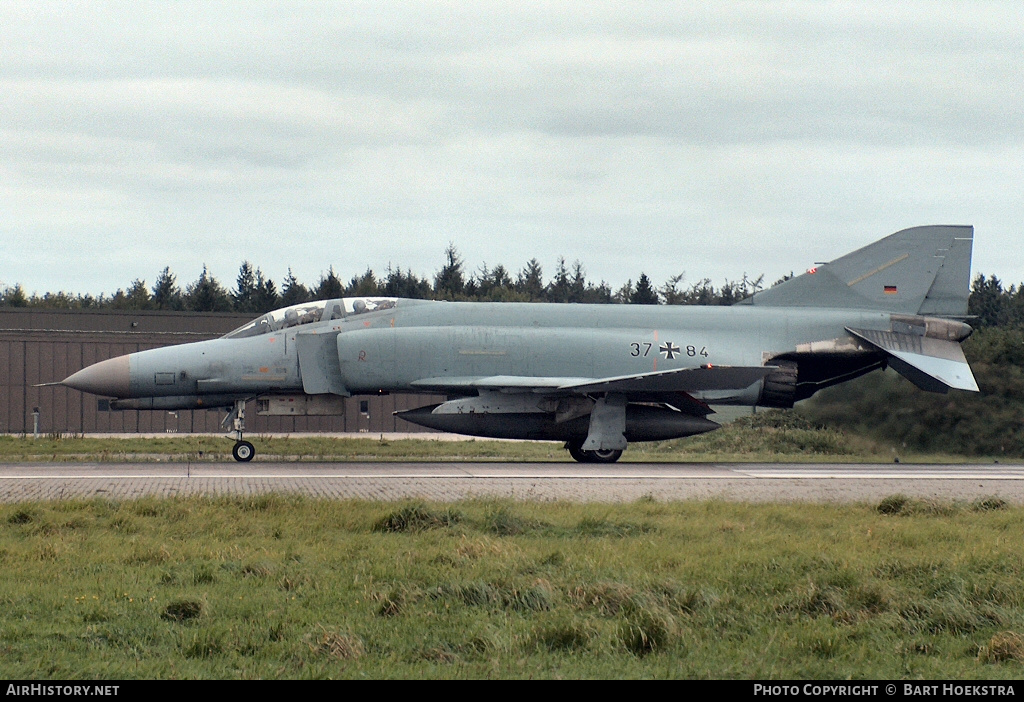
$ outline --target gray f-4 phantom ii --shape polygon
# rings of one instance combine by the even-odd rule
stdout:
[[[967,226],[926,226],[903,230],[759,293],[731,307],[452,302],[370,297],[309,302],[268,313],[218,339],[143,351],[103,361],[72,374],[61,384],[112,399],[110,408],[166,410],[221,407],[231,410],[224,423],[235,433],[234,458],[246,462],[255,454],[252,444],[243,440],[245,404],[254,399],[265,414],[286,403],[290,414],[340,414],[345,396],[397,392],[448,395],[447,402],[398,413],[403,419],[432,429],[484,437],[563,441],[574,459],[584,462],[614,462],[630,442],[661,440],[705,433],[721,426],[707,418],[715,404],[788,408],[819,390],[889,365],[924,391],[979,390],[960,345],[973,330],[965,323],[974,228]]]

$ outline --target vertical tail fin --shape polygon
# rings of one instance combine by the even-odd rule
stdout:
[[[973,226],[935,225],[905,229],[755,295],[740,303],[762,306],[851,308],[875,309],[915,315],[959,317],[967,314],[973,235]]]

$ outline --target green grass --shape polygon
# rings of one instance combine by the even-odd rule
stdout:
[[[384,439],[368,435],[364,438],[342,438],[308,435],[281,438],[252,434],[245,437],[256,446],[258,460],[352,461],[367,460],[399,461],[474,460],[570,460],[561,445],[548,442],[510,442],[479,440],[459,441],[428,439]],[[85,435],[37,438],[0,435],[0,459],[12,461],[65,461],[98,460],[114,462],[135,461],[233,461],[231,454],[233,439],[215,435],[148,438],[92,438]]]
[[[451,504],[339,502],[268,495],[258,497],[114,501],[75,501],[0,505],[0,677],[27,678],[739,678],[1018,679],[1024,671],[1024,554],[1020,547],[1024,511],[993,498],[970,504],[919,501],[896,495],[872,505],[751,505],[715,502],[661,503],[648,499],[625,505],[472,501]]]
[[[832,462],[893,462],[897,457],[904,461],[938,463],[987,460],[981,457],[913,452],[887,443],[817,425],[797,412],[763,411],[755,415],[742,417],[711,433],[669,441],[631,444],[621,460],[636,462],[808,462],[826,459]],[[347,438],[301,435],[286,438],[249,435],[249,439],[256,445],[257,460],[320,461],[524,461],[529,462],[572,461],[559,442],[409,439],[386,439],[382,437]],[[75,436],[33,438],[9,435],[0,437],[0,461],[231,461],[232,440],[221,436],[196,436],[112,439]]]

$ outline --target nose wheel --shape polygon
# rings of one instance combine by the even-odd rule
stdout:
[[[250,462],[256,453],[253,444],[243,439],[245,410],[246,400],[236,400],[233,409],[225,418],[223,426],[231,425],[231,431],[235,434],[236,442],[232,449],[232,454],[235,460],[239,462]]]
[[[247,462],[251,460],[255,454],[254,445],[247,441],[237,441],[232,448],[232,454],[235,460],[239,462]]]

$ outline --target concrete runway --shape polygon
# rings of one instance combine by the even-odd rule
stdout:
[[[626,502],[650,496],[657,500],[715,499],[754,502],[872,502],[897,493],[914,497],[964,501],[995,496],[1015,504],[1024,504],[1024,465],[798,464],[656,464],[622,463],[607,466],[555,463],[300,463],[256,462],[248,464],[228,463],[101,463],[0,464],[0,502],[102,497],[120,499],[198,495],[251,495],[277,492],[331,499],[393,500],[416,499],[439,501],[494,497],[545,501]]]

